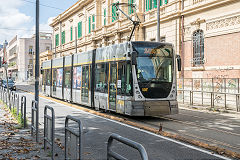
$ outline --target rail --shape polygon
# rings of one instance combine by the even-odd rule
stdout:
[[[31,124],[31,134],[33,137],[35,133],[36,138],[36,142],[40,141],[39,140],[39,113],[38,102],[34,100],[32,102],[31,110],[32,109]]]
[[[112,148],[112,143],[114,139],[120,142],[129,146],[138,150],[141,156],[142,160],[148,160],[148,156],[146,151],[144,147],[140,144],[136,142],[121,136],[117,134],[113,133],[114,134],[111,134],[108,140],[107,149],[107,160],[109,160],[111,157],[116,159],[127,160],[126,158],[117,153],[113,151],[112,152],[111,146]]]
[[[51,147],[51,152],[52,150],[51,156],[53,160],[54,158],[54,147],[55,131],[55,116],[54,109],[51,107],[47,105],[46,105],[44,109],[44,150],[48,149],[47,148],[47,142]],[[47,114],[47,110],[50,110],[51,112],[51,116]]]
[[[69,115],[68,114],[65,120],[65,159],[82,159],[82,132],[83,134],[82,130],[83,130],[81,121],[78,119]],[[78,125],[78,131],[76,131],[73,129],[69,127],[69,120],[71,120],[77,123]],[[73,146],[72,148],[68,146],[68,142],[69,143],[73,144]],[[68,158],[68,156],[73,156],[70,158]],[[78,147],[78,152],[77,150]]]

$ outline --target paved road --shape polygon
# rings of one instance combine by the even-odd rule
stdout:
[[[84,151],[84,159],[106,159],[107,139],[111,133],[116,133],[122,136],[133,140],[140,143],[145,147],[149,157],[149,159],[155,160],[160,159],[168,160],[177,159],[227,159],[223,157],[190,145],[186,144],[167,138],[144,131],[115,121],[106,119],[62,104],[44,98],[40,98],[40,128],[43,129],[43,107],[47,104],[53,107],[55,111],[56,117],[56,138],[60,138],[63,145],[64,137],[64,123],[66,115],[72,115],[76,117],[81,119],[84,127],[83,145]],[[137,152],[114,141],[115,145],[114,150],[115,150],[124,155],[129,157],[129,159],[140,159],[136,156]],[[34,97],[33,95],[24,93],[20,93],[27,96],[27,110],[30,114],[30,107],[31,101]],[[64,153],[59,153],[60,158]]]
[[[166,116],[160,117],[138,117],[134,118],[128,117],[133,121],[138,123],[142,123],[144,125],[149,125],[150,127],[158,129],[161,122],[164,131],[171,132],[182,136],[188,138],[200,141],[213,146],[217,146],[235,152],[240,153],[240,118],[239,113],[232,114],[228,113],[226,114],[215,112],[208,112],[205,110],[202,111],[198,110],[191,110],[180,104],[179,114],[175,115]],[[34,92],[34,86],[29,86],[23,85],[21,86],[16,86],[19,88],[33,92]],[[117,114],[113,114],[113,116],[119,116],[117,117],[127,118]]]

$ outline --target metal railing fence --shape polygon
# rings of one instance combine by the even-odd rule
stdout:
[[[111,158],[119,159],[123,160],[127,160],[128,159],[119,154],[113,151],[112,150],[112,146],[113,140],[116,140],[122,143],[135,149],[139,151],[142,160],[148,160],[148,156],[146,151],[144,147],[140,144],[136,142],[121,136],[117,134],[113,133],[114,134],[111,134],[108,140],[107,149],[107,160],[109,160]]]
[[[82,139],[83,129],[82,124],[80,120],[81,119],[78,119],[69,115],[68,114],[65,120],[65,159],[82,159]],[[76,122],[78,124],[78,128],[77,132],[72,126],[70,129],[69,124],[69,120]]]
[[[239,78],[186,78],[182,79],[178,79],[178,98],[179,102],[185,103],[189,103],[191,105],[200,105],[204,106],[208,105],[212,107],[218,106],[219,107],[224,107],[225,110],[229,110],[227,109],[233,110],[240,111],[240,105],[239,101],[240,91],[240,86],[239,82],[240,82]]]
[[[53,160],[54,158],[54,147],[55,131],[55,116],[54,109],[51,107],[47,105],[46,105],[44,109],[44,150],[48,149],[47,148],[47,142],[51,147],[51,152],[52,150],[51,156]],[[52,116],[48,115],[47,110],[50,110],[51,111],[51,115]]]
[[[36,138],[36,142],[40,141],[39,140],[39,111],[38,102],[34,100],[32,102],[32,107],[31,105],[32,109],[31,107],[32,112],[31,121],[31,135],[34,136],[35,134]]]

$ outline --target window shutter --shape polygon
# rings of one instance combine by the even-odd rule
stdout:
[[[149,8],[150,6],[149,10],[151,10],[153,8],[152,3],[153,0],[150,0],[150,4]]]
[[[78,38],[82,37],[82,21],[78,23]]]
[[[157,0],[154,0],[154,8],[157,8]]]
[[[59,34],[56,34],[55,37],[55,45],[58,46],[59,44]]]
[[[95,15],[92,15],[92,30],[95,30]]]
[[[168,2],[168,0],[165,0],[165,4],[169,3]]]
[[[64,44],[65,42],[65,31],[63,31],[62,34],[61,39],[61,43]]]
[[[106,25],[106,9],[104,9],[104,25]]]
[[[82,37],[82,20],[80,23],[80,37]]]
[[[89,16],[89,33],[91,33],[91,16]]]
[[[80,21],[78,24],[78,38],[80,38]]]
[[[112,22],[116,21],[115,20],[116,14],[115,10],[115,6],[112,6]]]
[[[71,33],[71,38],[70,39],[72,42],[73,38],[73,28],[72,27],[70,28],[71,32],[70,35]]]
[[[162,6],[162,0],[160,0],[160,6]]]

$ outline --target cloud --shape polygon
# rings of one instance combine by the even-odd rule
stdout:
[[[52,33],[52,27],[51,27],[48,25],[53,22],[51,21],[56,17],[49,17],[46,23],[43,23],[39,24],[39,31],[42,32]],[[30,30],[32,30],[27,34],[26,34],[21,37],[29,37],[33,35],[34,33],[35,35],[36,25],[35,25],[33,26],[32,26]]]
[[[4,42],[4,40],[8,40],[9,41],[16,35],[21,36],[28,33],[29,32],[29,28],[28,26],[33,20],[33,18],[32,17],[20,12],[19,8],[23,5],[23,2],[20,0],[3,0],[5,1],[1,1],[0,10],[0,43]]]

